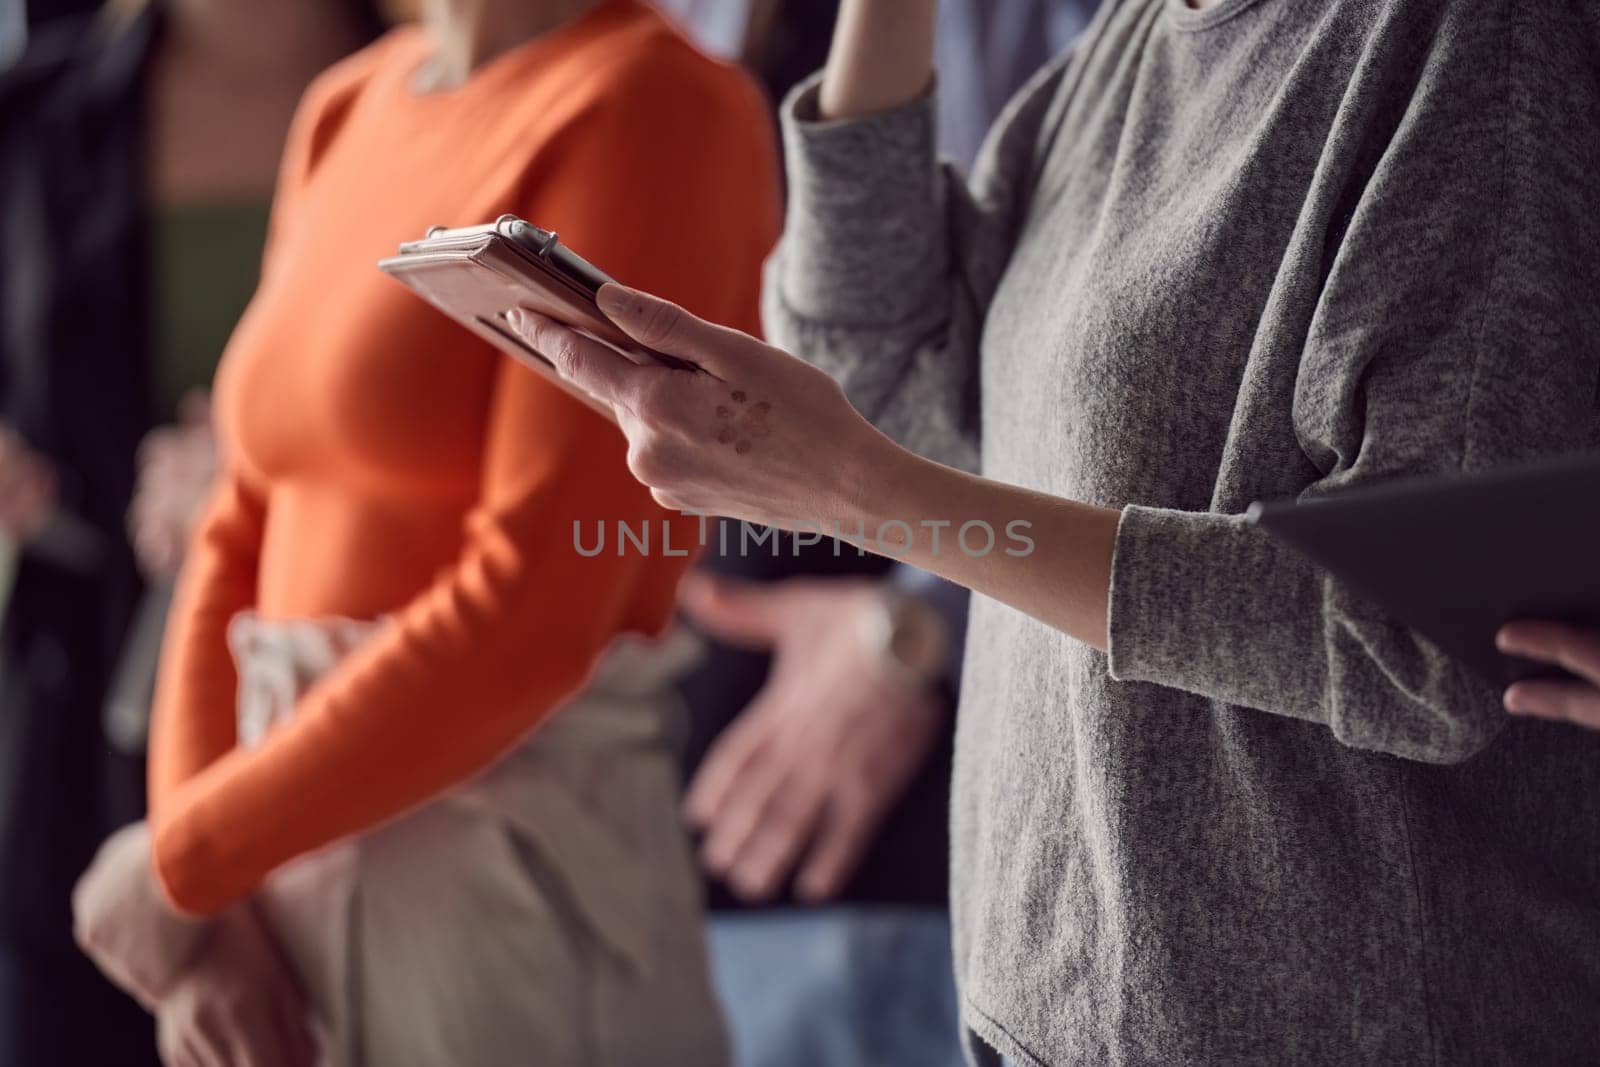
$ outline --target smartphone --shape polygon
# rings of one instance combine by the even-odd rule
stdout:
[[[531,308],[607,345],[635,364],[664,366],[686,371],[699,371],[693,363],[643,347],[618,329],[596,306],[596,293],[611,277],[560,242],[558,235],[508,213],[489,224],[458,228],[432,227],[422,239],[401,244],[396,255],[381,260],[378,266],[446,314],[611,419],[610,407],[559,376],[548,359],[522,339],[506,320],[510,310]]]

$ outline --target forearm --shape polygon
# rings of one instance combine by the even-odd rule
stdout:
[[[969,182],[955,170],[938,164],[929,54],[916,33],[892,25],[925,17],[931,34],[932,4],[894,1],[847,4],[823,86],[805,83],[784,103],[783,118],[789,196],[784,237],[766,269],[762,317],[768,339],[825,370],[843,385],[856,408],[912,450],[964,468],[975,465],[977,448],[977,353],[988,304],[1011,258],[1019,213],[1026,208],[1038,140],[1060,82],[1059,62],[1033,84],[994,135],[994,148]],[[842,84],[875,79],[870,103],[889,107],[869,108],[867,91],[843,93]],[[870,44],[868,37],[898,35],[893,42]],[[851,108],[840,107],[838,96],[850,96]]]
[[[526,680],[525,699],[512,699],[498,687],[487,693],[474,692],[461,673],[445,684],[440,670],[420,665],[402,677],[384,667],[402,644],[417,640],[397,633],[377,639],[383,647],[356,652],[357,674],[342,669],[298,706],[294,718],[276,727],[258,749],[235,748],[186,785],[155,823],[155,868],[167,900],[188,914],[209,916],[241,900],[281,864],[325,845],[368,830],[410,810],[485,769],[578,686],[594,654],[590,649],[564,645],[551,651],[561,661],[547,674],[533,679],[502,655],[487,663],[460,652],[457,660],[473,671]]]
[[[298,699],[293,717],[272,727],[259,747],[234,749],[186,783],[155,818],[155,866],[168,899],[188,913],[211,914],[250,893],[270,871],[293,858],[401,815],[484,770],[575,692],[621,627],[645,561],[640,557],[568,557],[564,539],[574,527],[572,514],[552,504],[550,528],[562,532],[541,542],[530,531],[513,534],[506,540],[541,548],[526,570],[505,559],[507,580],[499,586],[478,579],[490,565],[477,552],[397,614]],[[673,534],[678,544],[690,543],[685,529]]]
[[[232,618],[255,603],[259,552],[266,513],[265,496],[247,485],[236,471],[228,471],[220,479],[211,502],[200,524],[178,579],[163,641],[155,697],[152,705],[149,750],[149,788],[151,811],[159,813],[179,787],[231,750],[236,742],[237,675],[227,642],[227,631]]]
[[[1429,762],[1452,763],[1470,757],[1491,741],[1504,722],[1486,688],[1412,635],[1330,589],[1310,564],[1257,537],[1234,516],[1133,508],[1124,513],[978,478],[899,451],[876,457],[877,468],[856,498],[871,503],[845,512],[844,534],[864,537],[868,548],[918,566],[1008,605],[1110,656],[1110,671],[1117,680],[1157,682],[1231,703],[1325,724],[1345,744]],[[1327,683],[1330,670],[1340,670],[1353,699],[1345,699]],[[1395,691],[1394,678],[1426,679],[1409,690]]]
[[[964,474],[910,454],[884,451],[864,458],[875,466],[853,498],[870,502],[859,508],[842,507],[845,534],[864,536],[870,549],[904,560],[980,592],[1108,654],[1113,678],[1169,685],[1233,704],[1323,723],[1345,744],[1430,762],[1449,763],[1468,758],[1493,739],[1503,722],[1487,689],[1428,645],[1328,584],[1308,562],[1260,536],[1235,516],[1144,508],[1116,509],[1096,507]],[[1333,670],[1340,670],[1347,696],[1328,682]],[[1423,680],[1397,691],[1395,678]]]
[[[853,121],[823,121],[815,87],[794,94],[785,105],[785,137],[790,189],[783,239],[766,267],[762,319],[767,337],[824,370],[841,383],[858,409],[914,450],[963,467],[975,462],[974,389],[977,337],[983,309],[971,296],[987,287],[969,284],[959,276],[967,267],[984,266],[996,272],[1004,251],[994,243],[999,231],[952,221],[972,207],[959,180],[937,165],[932,98],[923,94],[896,109]],[[952,247],[955,234],[978,235],[969,247]]]
[[[856,498],[866,503],[849,507],[841,529],[846,536],[863,538],[869,549],[904,561],[1000,601],[1100,650],[1107,647],[1107,610],[1113,552],[1120,512],[972,476],[896,448],[868,477]]]
[[[926,89],[933,74],[933,50],[936,7],[934,0],[845,0],[840,10],[821,86],[820,107],[823,118],[854,118],[894,109],[912,100]]]

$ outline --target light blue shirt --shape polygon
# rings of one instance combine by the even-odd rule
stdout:
[[[942,154],[970,167],[995,117],[1025,81],[1049,60],[1067,47],[1087,25],[1098,5],[1098,0],[941,0],[938,11],[936,61],[940,82],[938,106],[939,146]]]

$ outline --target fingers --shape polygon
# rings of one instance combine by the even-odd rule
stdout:
[[[257,1028],[254,1032],[236,1032],[230,1047],[229,1067],[287,1067],[287,1059],[276,1045],[276,1031],[263,1020],[254,1020]]]
[[[191,526],[215,477],[216,459],[214,440],[207,429],[167,427],[150,432],[141,447],[139,475],[127,522],[130,539],[145,575],[154,579],[169,577],[176,572],[188,544]]]
[[[164,1067],[200,1067],[203,1062],[195,1045],[196,1038],[181,1023],[181,1017],[176,1002],[161,1006],[156,1010],[157,1030],[157,1049],[159,1057]]]
[[[177,432],[170,427],[160,426],[147,432],[137,447],[135,455],[137,463],[143,468],[157,462],[164,462],[175,447]]]
[[[830,782],[827,768],[813,762],[797,765],[770,795],[738,850],[726,876],[727,883],[745,900],[766,900],[776,894],[794,867],[802,850],[814,834],[827,802]]]
[[[724,801],[718,807],[701,849],[703,866],[715,876],[725,876],[732,870],[741,850],[757,825],[769,800],[782,784],[788,769],[787,762],[776,758],[774,753],[764,750],[746,762],[730,787]]]
[[[279,998],[257,984],[253,988],[235,990],[219,999],[215,1022],[226,1047],[226,1063],[231,1067],[296,1067],[305,1061],[294,1056],[283,1032]]]
[[[315,1045],[305,1015],[304,1007],[295,996],[279,996],[274,999],[273,1012],[284,1057],[283,1067],[315,1067]]]
[[[815,740],[797,736],[793,714],[776,703],[783,690],[769,686],[736,725],[755,725],[760,735],[753,751],[744,752],[744,739],[740,738],[728,764],[737,768],[712,782],[702,801],[707,833],[700,852],[706,871],[725,879],[738,894],[752,900],[773,895],[817,823],[836,769]],[[711,767],[711,774],[723,775],[721,768]]]
[[[769,740],[774,726],[770,716],[757,714],[764,694],[759,694],[751,707],[744,712],[719,736],[698,768],[685,798],[685,813],[692,824],[703,829],[711,826],[738,778]]]
[[[607,346],[539,313],[526,309],[512,309],[507,316],[507,322],[527,343],[548,360],[560,376],[603,401],[633,410],[639,383],[643,377],[660,368],[639,367]]]
[[[53,468],[28,451],[11,456],[7,462],[0,462],[0,525],[16,540],[28,540],[44,525],[55,505],[56,486]]]
[[[1556,623],[1536,621],[1518,621],[1503,626],[1496,637],[1497,647],[1504,652],[1560,666],[1600,686],[1600,632]]]
[[[805,860],[795,883],[796,893],[802,899],[815,902],[829,899],[839,892],[856,870],[886,811],[890,794],[872,787],[862,775],[837,784],[831,795],[813,846]]]
[[[160,1050],[163,1063],[168,1067],[228,1067],[220,1052],[212,1053],[199,1037],[185,1034],[175,1046]]]
[[[137,559],[147,577],[154,579],[165,578],[176,572],[186,546],[186,530],[171,520],[167,512],[149,499],[145,494],[135,498],[128,519],[129,536]]]
[[[607,283],[597,293],[598,308],[616,325],[635,340],[656,351],[688,360],[717,377],[726,379],[764,345],[747,334],[699,318],[669,301],[616,283]]]
[[[882,823],[924,763],[941,729],[937,706],[928,696],[880,700],[872,716],[862,722],[865,728],[854,735],[840,765],[831,771],[834,778],[829,805],[796,881],[796,895],[807,901],[823,901],[838,894],[855,872]]]
[[[701,572],[688,576],[680,586],[679,601],[686,614],[713,636],[727,643],[746,648],[765,649],[775,645],[781,633],[786,604],[781,592],[768,586],[718,577]]]
[[[1496,644],[1504,652],[1562,667],[1588,681],[1561,679],[1522,681],[1506,689],[1503,700],[1505,708],[1513,714],[1569,722],[1600,730],[1600,655],[1600,632],[1549,622],[1526,621],[1508,624],[1497,633]]]
[[[1582,681],[1570,680],[1537,680],[1518,682],[1507,689],[1504,698],[1505,709],[1514,714],[1572,723],[1600,730],[1600,688]]]
[[[239,1067],[232,1061],[225,1025],[214,1011],[202,1009],[195,1012],[191,1021],[190,1037],[188,1043],[202,1063],[209,1067]]]

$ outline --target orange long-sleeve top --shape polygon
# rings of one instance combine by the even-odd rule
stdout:
[[[192,542],[166,636],[150,744],[155,873],[172,903],[187,913],[210,914],[249,894],[271,870],[294,857],[403,813],[485,768],[583,685],[599,655],[621,631],[657,632],[668,620],[685,557],[636,551],[585,556],[574,548],[574,521],[591,547],[597,523],[671,523],[674,548],[695,543],[696,521],[660,510],[625,468],[626,441],[609,422],[455,325],[374,267],[377,260],[434,224],[467,225],[513,211],[548,229],[622,281],[672,297],[701,315],[755,331],[760,264],[779,230],[776,148],[762,94],[738,71],[701,55],[640,0],[607,0],[578,21],[495,58],[457,90],[417,96],[410,81],[430,49],[421,29],[400,29],[324,74],[308,93],[290,132],[260,287],[226,350],[215,391],[224,458],[222,480]],[[394,623],[317,684],[256,749],[236,747],[236,674],[225,639],[229,619],[246,608],[268,619],[390,617]]]

